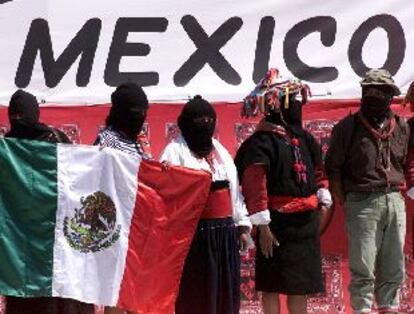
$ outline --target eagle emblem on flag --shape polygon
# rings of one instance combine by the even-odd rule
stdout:
[[[92,194],[80,199],[81,207],[74,209],[75,213],[72,218],[66,216],[64,220],[63,229],[64,235],[70,246],[74,249],[83,253],[96,252],[103,250],[110,247],[119,239],[121,226],[116,224],[116,209],[115,205],[110,197],[101,191],[97,191]]]

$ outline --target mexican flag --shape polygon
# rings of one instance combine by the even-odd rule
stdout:
[[[140,313],[173,313],[183,265],[198,221],[208,196],[211,179],[207,173],[173,166],[166,169],[156,162],[143,160],[113,149],[82,145],[54,144],[44,142],[4,139],[0,141],[0,294],[26,297],[49,296],[71,298],[90,303],[121,307]]]

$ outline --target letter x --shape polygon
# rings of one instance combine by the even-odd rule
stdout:
[[[174,82],[176,86],[185,86],[203,67],[207,62],[218,76],[228,84],[237,85],[241,83],[241,77],[219,51],[234,35],[241,27],[243,23],[240,17],[232,17],[223,24],[209,37],[194,17],[190,15],[187,15],[182,18],[181,23],[184,29],[197,48],[197,49],[174,75]]]

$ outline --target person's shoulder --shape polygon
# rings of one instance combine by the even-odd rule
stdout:
[[[45,124],[41,123],[39,123],[38,128],[40,130],[37,135],[35,139],[41,141],[46,141],[52,143],[64,143],[71,144],[71,142],[67,135],[62,131],[57,128],[49,126]]]
[[[98,134],[98,137],[103,138],[110,137],[114,137],[116,136],[116,132],[111,128],[110,127],[106,127],[106,128],[101,129]]]
[[[216,139],[214,138],[212,139],[214,148],[218,151],[220,155],[225,157],[228,158],[232,159],[231,155],[228,149],[221,143]]]
[[[165,150],[179,150],[182,145],[182,143],[175,141],[177,140],[173,140],[171,141],[165,146]]]
[[[50,128],[51,130],[51,136],[52,142],[61,143],[65,143],[70,144],[72,143],[68,136],[62,131],[56,128]]]
[[[267,131],[257,131],[259,132],[255,132],[244,142],[251,143],[260,143],[273,142],[281,140],[281,136],[278,135],[273,132]]]
[[[341,126],[352,124],[350,123],[355,123],[356,118],[358,113],[349,113],[349,114],[337,122],[339,123],[335,124]]]
[[[356,117],[357,113],[351,113],[337,122],[334,127],[333,130],[337,131],[339,130],[343,131],[347,131],[355,126],[356,121]]]
[[[182,137],[181,136],[172,140],[165,146],[164,151],[173,152],[180,152],[184,149],[188,147],[186,143]]]
[[[262,151],[268,152],[278,145],[281,138],[275,134],[271,132],[265,131],[260,131],[254,133],[249,137],[242,143],[237,151],[236,156],[237,160],[241,158],[254,152],[264,152]]]
[[[413,117],[407,120],[397,114],[394,114],[394,117],[397,125],[401,130],[403,133],[408,134],[413,134],[414,128],[414,121]]]
[[[218,140],[214,138],[212,139],[213,145],[216,149],[217,148],[224,150],[227,152],[228,152],[227,148]]]
[[[100,130],[94,142],[94,145],[107,146],[111,146],[115,141],[119,140],[119,136],[117,134],[112,128],[108,127],[105,128]]]

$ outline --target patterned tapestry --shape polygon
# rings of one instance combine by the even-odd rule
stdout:
[[[308,314],[331,314],[350,313],[347,285],[349,281],[349,273],[347,267],[346,237],[344,230],[344,219],[341,208],[334,208],[321,218],[322,249],[323,255],[322,263],[326,289],[325,293],[307,297]],[[65,108],[58,121],[54,121],[57,108],[52,110],[44,109],[44,116],[47,124],[62,129],[74,143],[80,143],[91,144],[96,133],[103,127],[103,122],[107,112],[107,108],[93,109],[100,113],[94,116],[96,120],[90,120],[86,117],[81,118],[82,113],[76,112],[83,108],[71,109]],[[257,121],[241,120],[239,116],[239,106],[232,106],[227,104],[218,108],[218,127],[215,135],[233,154],[239,145],[254,131]],[[180,110],[181,106],[164,106],[158,105],[149,116],[149,122],[145,124],[144,130],[153,147],[153,153],[156,158],[164,146],[180,133],[176,123],[176,117]],[[311,111],[305,112],[304,127],[314,135],[321,145],[324,155],[328,149],[330,133],[336,122],[356,107],[354,106],[324,112],[320,107],[315,107],[315,112]],[[241,281],[241,314],[257,314],[262,313],[260,303],[260,294],[255,291],[254,286],[254,249],[242,256]],[[400,302],[400,313],[414,313],[414,267],[412,231],[413,209],[414,202],[408,202],[408,225],[406,265],[407,265],[408,275],[401,287]],[[8,127],[5,110],[0,111],[0,137],[6,132]],[[4,302],[0,297],[0,314],[4,308]],[[103,309],[97,306],[97,313],[103,313]],[[84,116],[92,109],[86,109]],[[282,313],[286,313],[286,309],[282,309]],[[64,116],[68,117],[65,122]]]

